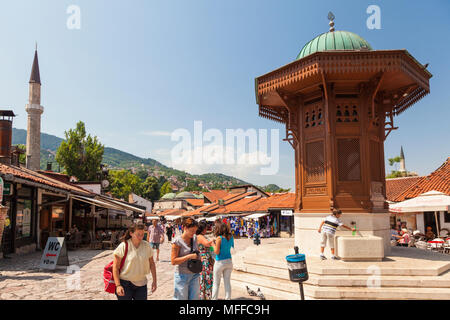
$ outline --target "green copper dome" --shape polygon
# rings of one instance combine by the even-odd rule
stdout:
[[[165,194],[162,198],[161,196],[161,199],[174,199],[176,195],[175,193],[169,193]]]
[[[190,192],[185,192],[187,191],[179,193],[175,196],[175,199],[196,199],[195,195]]]
[[[303,58],[313,53],[317,52],[333,50],[372,50],[372,48],[366,40],[354,33],[346,31],[329,31],[331,32],[324,33],[318,36],[307,43],[300,52],[297,57],[296,60]]]

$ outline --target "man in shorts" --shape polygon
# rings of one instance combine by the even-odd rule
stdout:
[[[331,250],[332,255],[331,259],[338,260],[338,259],[335,255],[335,250],[334,246],[336,229],[341,226],[351,231],[354,230],[353,229],[343,224],[340,218],[342,214],[341,210],[334,209],[332,215],[327,216],[325,220],[321,224],[318,230],[319,233],[321,233],[321,251],[320,258],[323,260],[327,259],[324,254],[324,250],[326,246],[326,242],[328,241],[328,244]]]
[[[148,228],[149,236],[149,241],[153,249],[156,249],[157,255],[156,261],[159,261],[159,256],[160,250],[159,248],[160,244],[164,242],[164,232],[163,228],[159,223],[158,225],[158,220],[154,219],[153,221],[152,219],[152,225]]]

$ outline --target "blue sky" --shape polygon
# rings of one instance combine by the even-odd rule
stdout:
[[[293,61],[304,45],[315,36],[328,30],[327,14],[331,10],[335,15],[336,30],[351,30],[366,39],[374,49],[406,49],[421,63],[430,63],[428,69],[433,75],[430,94],[395,119],[399,130],[392,132],[385,144],[385,158],[398,156],[402,144],[405,152],[407,169],[425,175],[437,168],[450,154],[450,98],[449,25],[450,1],[347,1],[203,0],[187,1],[183,0],[161,1],[46,0],[32,1],[1,1],[0,10],[0,107],[13,109],[17,116],[14,127],[26,129],[25,105],[28,97],[28,83],[36,40],[38,47],[42,86],[42,104],[45,109],[42,119],[42,132],[63,137],[65,131],[81,120],[85,122],[89,133],[97,135],[103,144],[144,157],[150,157],[170,166],[170,151],[175,144],[167,134],[180,127],[193,131],[194,121],[201,120],[204,128],[231,129],[280,129],[280,170],[276,176],[260,176],[258,167],[238,168],[234,166],[211,167],[199,166],[189,167],[190,172],[216,171],[236,175],[240,178],[259,185],[275,183],[283,187],[294,187],[294,154],[289,144],[282,141],[284,129],[282,125],[259,117],[254,94],[254,78]],[[381,30],[369,30],[366,25],[368,5],[377,4],[381,10]],[[69,5],[77,5],[81,10],[81,30],[71,30],[66,27]]]

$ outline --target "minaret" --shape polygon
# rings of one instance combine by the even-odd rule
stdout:
[[[401,145],[400,160],[400,167],[399,172],[406,173],[405,160],[404,154],[402,146]]]
[[[29,84],[29,102],[26,106],[26,111],[28,114],[27,133],[26,152],[26,166],[27,168],[35,171],[40,169],[40,144],[41,122],[41,115],[45,109],[40,105],[41,101],[41,86],[37,50],[37,44],[36,47],[32,69]]]

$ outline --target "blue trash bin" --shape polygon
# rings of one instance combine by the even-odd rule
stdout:
[[[293,254],[295,255],[290,255],[286,256],[286,259],[288,267],[290,280],[294,282],[302,282],[307,281],[309,277],[308,274],[306,262],[304,254]]]

